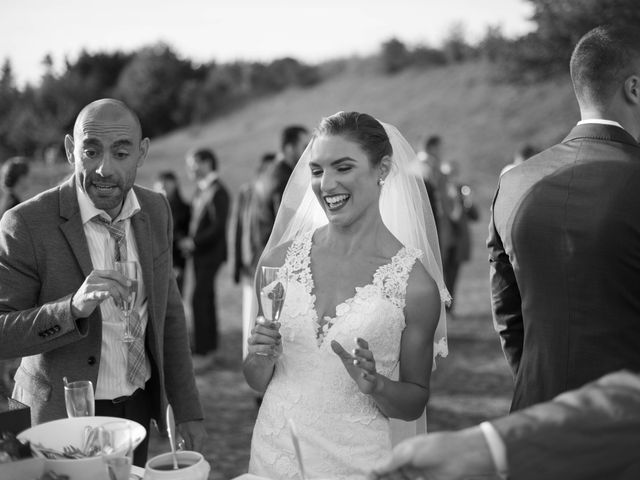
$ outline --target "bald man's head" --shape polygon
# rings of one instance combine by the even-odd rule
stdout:
[[[112,122],[117,122],[127,117],[133,121],[138,132],[138,139],[142,139],[142,130],[140,121],[136,113],[122,101],[110,98],[103,98],[95,101],[87,105],[81,110],[76,119],[73,132],[74,136],[77,134],[79,128],[82,129],[83,124],[93,121],[97,115],[101,115],[106,120]]]
[[[148,151],[149,138],[143,139],[139,120],[136,114],[123,102],[113,99],[102,99],[93,102],[82,109],[75,122],[73,136],[67,135],[65,139],[65,147],[69,162],[74,165],[76,178],[79,188],[85,192],[96,208],[103,210],[113,218],[117,216],[129,191],[134,184],[138,167],[142,165]]]

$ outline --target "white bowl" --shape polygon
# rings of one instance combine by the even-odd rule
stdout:
[[[60,419],[40,424],[23,431],[16,436],[22,442],[28,441],[60,451],[66,446],[82,447],[85,426],[96,427],[115,421],[123,421],[123,418],[93,416],[95,417],[79,417]],[[108,479],[105,463],[100,456],[75,459],[46,459],[46,470],[51,471],[59,475],[69,475],[69,480]],[[126,420],[131,424],[133,449],[146,437],[146,429],[136,422]]]

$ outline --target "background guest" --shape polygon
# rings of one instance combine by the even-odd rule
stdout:
[[[536,148],[529,144],[525,144],[515,152],[513,162],[508,164],[504,166],[500,173],[500,177],[501,176],[508,171],[513,168],[521,164],[529,158],[533,156],[538,153]]]
[[[251,301],[254,294],[253,283],[258,256],[254,250],[254,246],[251,241],[251,216],[252,196],[255,189],[255,179],[244,184],[240,187],[233,217],[234,223],[232,230],[234,241],[234,252],[233,279],[236,284],[241,284],[242,292],[242,316],[243,336],[248,336],[251,322]],[[257,170],[257,177],[269,167],[276,158],[276,154],[268,152],[262,156]]]
[[[443,260],[443,272],[446,286],[453,299],[448,307],[448,312],[453,313],[456,287],[461,265],[471,259],[471,232],[469,226],[469,221],[478,221],[479,213],[473,198],[473,193],[470,186],[459,181],[459,164],[455,161],[442,162],[441,168],[444,178],[445,193],[451,206],[449,217],[452,236],[446,251],[441,252]]]
[[[168,200],[171,209],[173,220],[173,265],[179,290],[182,292],[186,259],[182,251],[179,247],[179,244],[182,239],[188,236],[191,216],[191,209],[189,205],[183,198],[175,172],[168,170],[160,171],[153,189],[164,194]]]
[[[254,271],[271,233],[277,212],[280,205],[283,193],[293,170],[309,141],[309,133],[306,127],[298,125],[290,125],[283,129],[281,136],[281,149],[275,161],[268,164],[256,179],[250,201],[247,221],[251,256],[249,263]],[[248,323],[243,329],[243,357],[247,355]],[[250,313],[247,321],[253,322]]]
[[[29,188],[29,173],[30,169],[28,161],[25,157],[13,157],[5,162],[0,169],[0,217],[9,209],[17,205],[24,200]]]
[[[226,188],[219,178],[217,157],[212,150],[204,148],[189,153],[186,158],[186,162],[189,174],[197,184],[196,192],[192,202],[191,220],[189,230],[189,236],[182,239],[179,245],[184,254],[191,258],[195,277],[192,298],[194,367],[198,370],[207,368],[213,365],[218,344],[218,324],[215,291],[215,278],[218,271],[227,258],[227,222],[229,213],[230,199]]]

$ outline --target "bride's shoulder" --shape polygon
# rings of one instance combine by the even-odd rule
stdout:
[[[436,304],[439,306],[440,299],[438,286],[433,278],[427,271],[422,262],[417,258],[409,275],[407,286],[406,300],[407,304],[412,303],[417,303],[421,305],[432,304]]]

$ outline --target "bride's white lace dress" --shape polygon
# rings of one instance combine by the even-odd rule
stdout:
[[[359,336],[368,342],[380,374],[391,377],[398,363],[401,335],[405,325],[404,310],[407,279],[416,259],[422,254],[418,249],[402,248],[389,263],[378,268],[370,284],[355,288],[355,295],[336,307],[336,318],[319,321],[315,310],[314,285],[310,266],[311,231],[293,242],[288,251],[285,264],[288,275],[288,290],[280,320],[283,351],[276,364],[275,371],[264,397],[253,432],[249,473],[274,479],[299,479],[300,475],[287,421],[292,418],[298,434],[307,478],[362,479],[377,463],[386,461],[391,451],[389,422],[369,396],[361,393],[330,345],[332,340],[339,341],[347,351],[355,347],[354,339]]]

